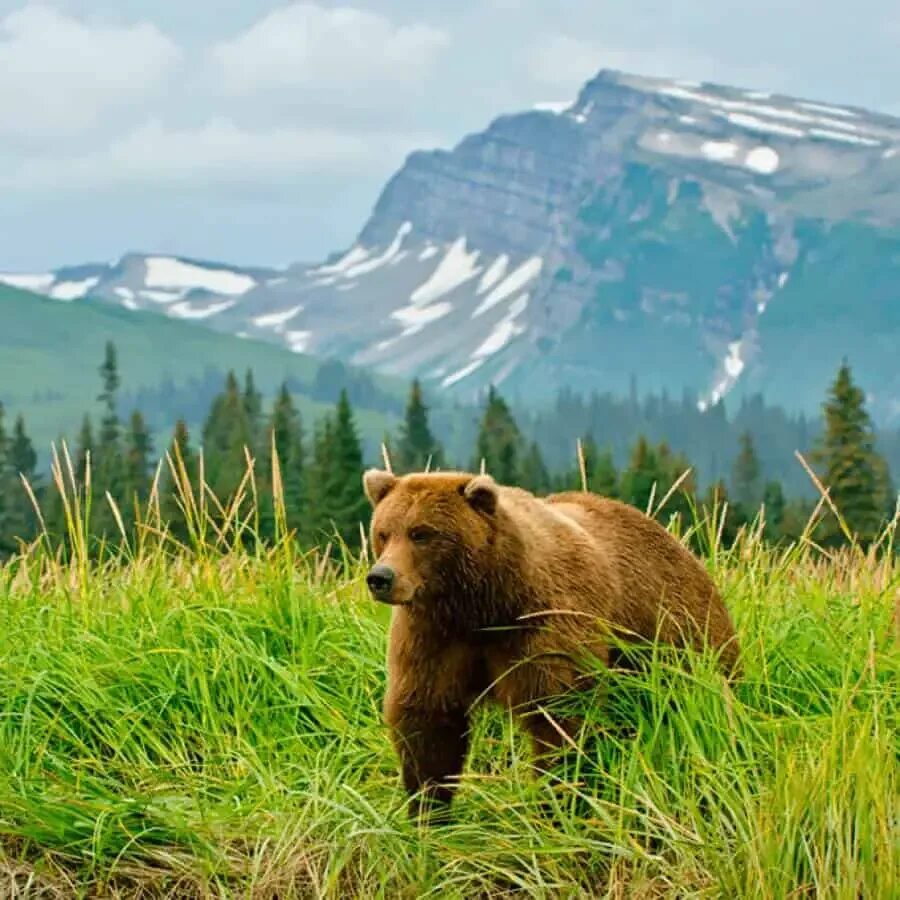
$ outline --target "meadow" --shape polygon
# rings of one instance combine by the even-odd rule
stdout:
[[[890,898],[900,895],[900,577],[890,528],[876,548],[825,553],[807,540],[771,548],[752,526],[725,550],[716,513],[695,526],[705,537],[705,560],[736,620],[743,647],[743,678],[729,687],[706,658],[687,667],[659,652],[639,675],[609,675],[606,703],[583,697],[586,731],[564,767],[534,779],[525,742],[503,712],[488,710],[478,717],[470,758],[449,825],[425,828],[407,818],[393,754],[380,718],[388,611],[368,599],[362,579],[366,559],[336,563],[334,555],[301,554],[287,534],[267,549],[246,540],[254,521],[201,496],[185,498],[193,523],[189,547],[169,541],[150,505],[138,540],[98,553],[85,546],[85,498],[69,492],[70,552],[64,558],[39,540],[0,570],[0,897],[567,897]]]

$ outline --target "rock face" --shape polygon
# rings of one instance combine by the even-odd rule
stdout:
[[[603,72],[584,87],[575,103],[502,117],[482,133],[467,137],[453,151],[415,152],[387,185],[353,248],[325,264],[268,272],[134,256],[123,273],[92,273],[92,293],[131,306],[153,305],[219,328],[285,343],[293,349],[333,356],[395,374],[420,376],[434,385],[470,398],[492,382],[521,398],[543,399],[560,389],[625,391],[634,375],[642,389],[695,390],[706,405],[736,389],[763,390],[769,399],[802,409],[816,405],[842,356],[849,357],[882,418],[900,413],[900,121],[861,110],[718,86],[656,80]],[[52,278],[41,290],[60,291],[60,280]]]

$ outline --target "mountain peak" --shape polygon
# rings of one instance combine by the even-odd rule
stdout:
[[[770,399],[808,408],[819,399],[841,354],[855,355],[863,378],[870,365],[878,408],[890,412],[900,401],[900,374],[878,354],[893,354],[900,337],[900,303],[891,286],[900,282],[900,120],[858,108],[727,86],[601,70],[573,101],[499,117],[483,131],[466,136],[451,150],[414,152],[386,185],[354,245],[319,266],[260,271],[160,256],[129,255],[108,271],[67,272],[62,290],[59,272],[39,288],[66,300],[88,291],[109,301],[200,320],[211,327],[249,335],[405,376],[415,375],[445,389],[473,397],[490,382],[537,400],[561,389],[626,391],[633,376],[648,390],[691,388],[709,405],[737,390],[766,390]],[[801,349],[808,355],[802,373],[792,363]]]

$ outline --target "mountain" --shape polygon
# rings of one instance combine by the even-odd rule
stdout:
[[[694,391],[705,406],[732,392],[762,391],[768,400],[806,411],[817,407],[842,357],[848,356],[880,419],[900,416],[900,120],[860,109],[732,88],[602,72],[584,87],[576,100],[502,117],[450,151],[416,152],[386,186],[351,249],[319,265],[296,264],[280,271],[241,269],[158,256],[130,255],[114,265],[32,276],[27,286],[67,300],[80,292],[132,308],[153,308],[218,329],[404,376],[416,375],[467,400],[493,382],[521,401],[546,399],[562,387],[625,393],[635,378],[642,391]]]
[[[289,383],[307,423],[331,406],[340,388],[349,385],[362,433],[372,445],[379,441],[402,407],[405,386],[357,372],[262,342],[220,334],[194,324],[114,307],[88,299],[78,303],[62,303],[15,288],[0,286],[0,400],[9,414],[22,412],[38,449],[43,453],[59,435],[73,438],[83,413],[98,410],[99,368],[107,339],[117,346],[122,384],[123,415],[138,407],[159,427],[157,449],[167,444],[174,419],[183,415],[193,426],[199,425],[213,395],[221,389],[226,371],[233,368],[241,376],[251,368],[259,388],[270,395],[283,380]]]

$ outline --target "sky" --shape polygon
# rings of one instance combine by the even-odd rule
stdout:
[[[130,250],[176,254],[237,264],[279,265],[319,259],[352,243],[387,180],[413,149],[454,146],[465,134],[485,128],[494,117],[542,102],[574,99],[581,84],[603,68],[729,84],[900,113],[900,5],[893,0],[679,0],[349,0],[342,3],[259,0],[0,0],[0,271],[43,271],[66,264],[113,260]]]

